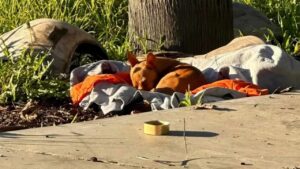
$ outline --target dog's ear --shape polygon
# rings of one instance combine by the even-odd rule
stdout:
[[[147,56],[146,61],[146,65],[150,67],[151,68],[153,68],[155,65],[156,56],[152,53],[148,53]]]
[[[128,52],[127,55],[128,62],[129,62],[132,67],[139,63],[139,62],[136,57],[132,52]]]

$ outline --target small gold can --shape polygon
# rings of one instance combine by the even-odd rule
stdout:
[[[169,133],[169,129],[170,123],[165,121],[154,120],[152,121],[148,121],[144,123],[144,133],[150,135],[167,135]]]

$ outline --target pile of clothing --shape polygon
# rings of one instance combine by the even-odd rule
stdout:
[[[300,81],[297,80],[300,76],[300,62],[290,56],[278,47],[272,45],[262,44],[250,46],[237,50],[209,57],[192,57],[184,61],[200,69],[209,83],[192,91],[189,98],[192,104],[212,102],[221,100],[263,95],[274,92],[276,90],[289,87],[300,88]],[[132,87],[129,74],[130,66],[125,62],[109,60],[103,60],[89,64],[84,65],[73,70],[70,77],[71,87],[71,95],[73,103],[86,109],[92,105],[97,105],[104,114],[122,112],[129,106],[131,107],[146,100],[152,110],[161,110],[179,107],[181,102],[186,98],[185,93],[180,93],[176,92],[171,95],[167,95],[162,93],[138,90]],[[225,68],[229,69],[229,79],[217,81],[220,71]]]

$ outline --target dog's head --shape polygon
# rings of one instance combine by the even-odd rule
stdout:
[[[145,61],[139,62],[134,54],[130,53],[128,53],[128,62],[129,62],[131,66],[130,75],[132,82],[133,86],[138,89],[142,90],[146,90],[148,91],[156,87],[157,82],[159,77],[158,73],[157,73],[155,64],[156,56],[151,53],[147,54],[147,56]]]

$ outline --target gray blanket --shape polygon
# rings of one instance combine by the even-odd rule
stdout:
[[[255,45],[253,46],[247,47],[236,51],[222,54],[208,58],[204,56],[197,56],[190,58],[185,59],[185,62],[190,64],[200,69],[204,74],[207,80],[210,82],[216,81],[218,77],[218,73],[222,68],[227,67],[230,69],[229,74],[229,79],[240,79],[257,85],[263,88],[267,88],[272,92],[277,89],[282,88],[280,89],[286,88],[291,86],[298,89],[300,88],[300,62],[296,60],[285,52],[280,48],[276,46],[270,45]]]
[[[167,95],[162,93],[145,91],[141,91],[136,89],[131,86],[122,84],[112,84],[103,82],[105,83],[100,83],[94,86],[93,90],[80,102],[80,106],[86,109],[93,104],[98,105],[101,110],[104,114],[109,114],[107,113],[122,111],[126,105],[128,105],[134,101],[140,99],[145,100],[149,102],[152,110],[161,110],[179,107],[181,101],[185,98],[185,94],[176,92],[171,95]],[[103,73],[104,70],[109,72],[129,71],[130,67],[125,63],[119,61],[107,60],[102,60],[97,62],[81,66],[75,69],[71,73],[71,85],[74,85],[84,80],[86,76],[99,74]],[[224,100],[228,95],[232,98],[239,98],[247,96],[242,93],[233,90],[220,88],[210,88],[191,96],[190,101],[194,104],[201,101],[201,103]],[[112,70],[108,71],[108,69],[109,68]]]
[[[266,45],[256,45],[233,52],[216,56],[210,58],[200,57],[186,58],[185,62],[189,63],[202,70],[207,80],[211,82],[215,81],[217,78],[219,70],[224,67],[230,67],[229,75],[231,79],[239,79],[256,84],[264,88],[267,88],[272,91],[279,87],[286,87],[293,86],[300,89],[300,81],[297,79],[300,78],[300,63],[292,58],[276,46]],[[85,97],[80,103],[80,106],[86,109],[92,104],[97,104],[104,114],[121,111],[128,105],[138,98],[146,100],[150,103],[152,110],[161,110],[179,107],[180,103],[185,97],[185,94],[176,92],[172,95],[168,95],[156,92],[142,91],[137,90],[131,86],[118,84],[100,83],[95,86],[90,94]],[[94,75],[104,73],[115,73],[121,71],[129,71],[130,67],[124,62],[108,60],[102,60],[97,62],[85,65],[77,68],[72,71],[70,80],[72,85],[79,83],[88,75]],[[190,101],[191,99],[192,104],[196,104],[200,101],[204,103],[223,100],[229,96],[232,98],[237,98],[246,97],[246,95],[242,93],[233,90],[221,88],[209,88],[191,96]]]

